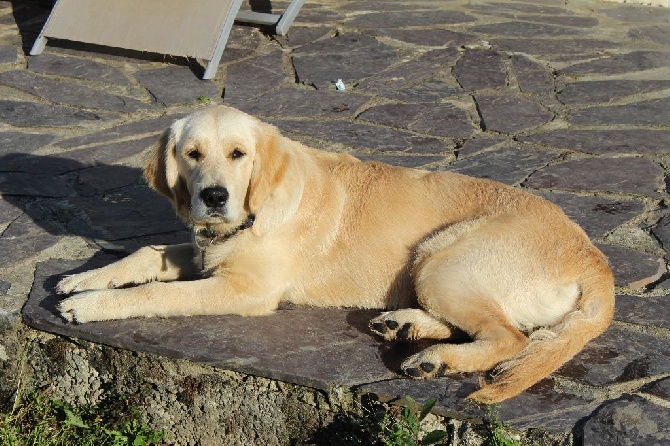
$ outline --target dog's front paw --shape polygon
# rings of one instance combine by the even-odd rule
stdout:
[[[94,290],[114,288],[118,286],[117,281],[112,278],[107,277],[99,270],[92,270],[81,273],[68,276],[59,281],[56,287],[56,292],[60,294],[71,294],[85,291]]]
[[[418,353],[418,354],[411,356],[402,363],[401,368],[406,375],[416,379],[427,379],[444,376],[447,369],[447,365],[439,360],[436,360],[422,353]]]
[[[84,292],[62,300],[56,307],[62,317],[69,322],[85,323],[93,321],[106,319],[103,314],[104,308],[100,297],[97,292]]]
[[[415,339],[414,333],[413,324],[409,322],[402,323],[392,316],[394,312],[385,312],[373,319],[369,323],[369,327],[371,331],[389,341],[398,339],[403,340]]]

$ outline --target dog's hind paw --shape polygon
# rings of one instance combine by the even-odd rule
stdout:
[[[426,358],[420,353],[415,355],[414,355],[404,361],[401,366],[404,373],[408,376],[417,379],[427,379],[444,376],[448,366],[444,362],[434,361]]]
[[[413,323],[407,322],[402,324],[393,318],[393,312],[385,312],[370,321],[369,326],[372,332],[382,337],[386,340],[397,340],[395,339],[406,340],[415,339],[414,336]]]

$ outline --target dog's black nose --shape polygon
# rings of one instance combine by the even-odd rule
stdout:
[[[225,187],[215,186],[217,187],[209,187],[202,190],[199,196],[206,206],[211,208],[222,207],[226,204],[229,194]]]

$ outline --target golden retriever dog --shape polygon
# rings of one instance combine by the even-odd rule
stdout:
[[[270,314],[283,302],[312,306],[345,307],[388,310],[369,322],[371,330],[385,340],[450,339],[457,333],[469,335],[470,343],[436,343],[404,361],[401,369],[412,378],[429,378],[451,372],[495,371],[493,380],[468,397],[489,404],[512,397],[553,372],[609,326],[614,308],[614,279],[605,257],[590,241],[585,233],[552,203],[508,185],[449,172],[432,172],[361,161],[349,155],[316,150],[282,136],[276,128],[235,109],[221,106],[200,110],[176,122],[163,134],[144,171],[149,184],[173,203],[177,213],[193,230],[194,243],[171,246],[148,246],[111,265],[64,278],[57,286],[58,293],[75,294],[59,303],[59,311],[68,321],[84,322],[125,318],[231,314],[257,316]]]

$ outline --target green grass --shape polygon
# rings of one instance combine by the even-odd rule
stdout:
[[[123,446],[127,445],[140,446],[158,444],[163,440],[164,434],[152,430],[140,421],[137,409],[130,406],[126,398],[112,397],[96,406],[72,406],[61,401],[49,398],[45,393],[33,393],[22,400],[16,402],[11,413],[0,414],[0,444],[10,446],[68,446],[72,445],[91,446]]]
[[[387,411],[381,422],[381,428],[379,434],[379,438],[384,446],[419,446],[436,444],[442,440],[448,435],[446,431],[440,430],[434,430],[422,435],[421,425],[426,416],[430,413],[437,400],[432,399],[419,406],[417,402],[409,396],[405,396],[405,401],[406,405],[402,408],[396,407],[391,410]]]

